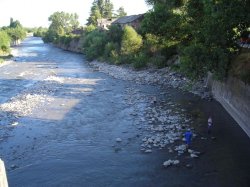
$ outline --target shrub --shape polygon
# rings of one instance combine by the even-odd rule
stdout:
[[[161,68],[166,67],[167,63],[166,65],[166,58],[162,55],[158,54],[160,55],[155,55],[155,56],[150,58],[150,62],[158,68]]]
[[[118,51],[119,49],[119,44],[117,43],[112,42],[108,42],[105,46],[104,53],[104,58],[110,60],[112,55],[111,52],[114,51]]]
[[[133,64],[132,64],[135,69],[140,69],[146,67],[147,63],[147,56],[143,53],[142,52],[140,53],[139,54],[135,56]]]
[[[88,25],[85,29],[85,31],[87,34],[95,30],[97,28],[95,26],[91,24],[92,25]]]
[[[161,50],[162,46],[161,44],[160,46],[160,38],[158,36],[151,34],[146,34],[145,37],[144,48],[147,55],[152,56],[156,55]]]
[[[110,53],[110,61],[115,64],[120,64],[120,58],[119,54],[116,50],[112,50]]]
[[[121,54],[126,56],[127,55],[132,55],[138,52],[140,48],[141,48],[143,43],[142,38],[131,26],[125,26],[124,31],[122,38],[121,45]]]
[[[40,27],[36,29],[33,34],[34,37],[44,37],[48,29]]]
[[[112,25],[109,27],[108,36],[108,40],[113,42],[116,43],[121,44],[123,33],[123,32],[122,28],[116,25]]]
[[[104,52],[105,45],[107,41],[107,37],[105,32],[97,30],[95,30],[86,35],[86,36],[83,42],[83,50],[87,58],[87,59],[92,60],[96,58],[102,57],[102,56]]]

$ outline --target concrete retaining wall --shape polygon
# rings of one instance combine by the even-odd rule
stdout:
[[[212,93],[215,99],[220,102],[223,106],[237,122],[241,127],[247,134],[250,138],[250,85],[247,85],[241,81],[237,79],[233,78],[228,78],[228,80],[224,82],[221,82],[213,80],[211,90],[212,88]]]
[[[69,46],[66,46],[62,44],[57,44],[56,46],[65,50],[72,51],[70,52],[82,53],[82,44],[81,40],[74,40],[70,42]]]
[[[8,187],[8,183],[7,179],[6,174],[4,163],[0,158],[0,187]]]

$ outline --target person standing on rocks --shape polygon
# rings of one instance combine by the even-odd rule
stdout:
[[[213,123],[211,115],[210,115],[208,119],[208,129],[207,130],[208,134],[211,134],[211,131]]]
[[[186,144],[187,146],[187,148],[189,148],[191,143],[192,137],[192,133],[190,129],[187,129],[187,130],[184,135]]]

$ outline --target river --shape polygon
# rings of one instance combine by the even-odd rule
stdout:
[[[30,37],[23,41],[21,45],[15,48],[15,61],[0,67],[0,136],[0,157],[6,164],[8,182],[10,186],[47,186],[142,186],[162,186],[179,187],[183,186],[226,187],[250,187],[250,140],[244,132],[217,101],[207,101],[191,94],[170,88],[162,88],[158,86],[135,84],[134,82],[116,79],[104,74],[89,66],[83,55],[65,51],[44,43],[40,38]],[[193,129],[196,136],[192,143],[192,148],[200,152],[199,158],[192,158],[186,153],[180,155],[170,152],[169,148],[182,143],[180,139],[162,148],[152,148],[152,153],[146,153],[141,150],[142,139],[154,135],[152,124],[157,125],[155,120],[149,125],[147,117],[155,110],[161,112],[168,111],[168,115],[176,116],[176,123],[187,123]],[[211,137],[206,134],[206,122],[208,113],[212,113],[214,124]],[[164,168],[162,164],[169,159],[180,159],[180,165]],[[152,97],[157,97],[157,103],[149,102]],[[161,135],[167,133],[160,131]]]

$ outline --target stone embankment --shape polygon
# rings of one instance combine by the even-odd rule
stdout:
[[[80,41],[78,40],[72,40],[67,46],[63,44],[56,44],[55,46],[65,50],[77,53],[82,53],[82,45]]]

